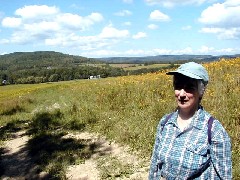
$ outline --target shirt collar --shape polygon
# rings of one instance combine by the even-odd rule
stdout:
[[[205,114],[203,108],[199,108],[198,110],[193,117],[191,124],[192,126],[198,129],[203,129],[205,124]]]
[[[191,125],[196,128],[199,129],[203,129],[205,124],[205,115],[204,111],[202,107],[200,107],[196,113],[194,115],[192,119]],[[166,124],[173,124],[177,126],[177,122],[178,110],[174,112],[173,113],[170,118]]]
[[[169,115],[171,116],[169,120],[168,120],[166,124],[175,124],[177,127],[177,122],[178,110]]]

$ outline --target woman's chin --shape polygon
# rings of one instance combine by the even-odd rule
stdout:
[[[190,106],[188,102],[179,102],[178,100],[178,107],[182,109],[186,109],[191,107]]]

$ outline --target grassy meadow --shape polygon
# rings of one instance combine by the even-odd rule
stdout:
[[[109,139],[128,146],[142,158],[149,160],[151,155],[153,145],[157,126],[159,120],[163,115],[172,111],[176,108],[171,76],[167,76],[164,72],[154,73],[135,76],[128,76],[102,79],[73,81],[30,85],[16,85],[0,86],[0,145],[3,146],[2,142],[9,138],[9,133],[20,129],[26,129],[32,138],[29,144],[31,154],[40,154],[37,163],[41,165],[47,171],[55,177],[63,177],[65,165],[69,164],[80,163],[91,155],[91,149],[74,141],[66,142],[59,139],[65,133],[71,131],[90,131],[99,133],[105,136]],[[239,98],[240,90],[240,58],[229,60],[224,58],[221,61],[204,64],[209,73],[210,81],[203,99],[202,103],[205,109],[221,122],[231,137],[232,141],[233,167],[233,173],[234,179],[240,179],[240,102]],[[44,148],[44,143],[51,149],[50,153]]]
[[[127,71],[137,70],[145,68],[151,69],[149,68],[160,68],[169,66],[171,64],[151,64],[147,65],[141,64],[108,64],[113,67],[117,67],[122,68]]]

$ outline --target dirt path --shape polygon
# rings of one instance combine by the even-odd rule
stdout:
[[[4,172],[4,173],[0,178],[1,180],[18,179],[16,180],[29,179],[46,179],[46,173],[42,172],[42,173],[37,172],[39,171],[38,166],[33,163],[31,159],[28,155],[28,151],[26,147],[26,144],[29,139],[29,138],[25,133],[24,131],[20,131],[13,134],[13,138],[5,143],[5,151],[3,155],[2,154],[1,164],[1,168],[3,168]]]
[[[147,179],[148,164],[137,158],[137,156],[133,155],[129,152],[127,147],[121,147],[115,143],[111,143],[102,137],[92,134],[84,132],[86,133],[68,134],[62,138],[68,138],[85,139],[95,143],[98,145],[92,157],[83,163],[76,165],[68,166],[66,175],[69,180],[87,180],[110,179],[123,179],[142,180]],[[24,131],[14,133],[13,138],[5,143],[5,151],[2,156],[1,163],[1,167],[4,167],[4,174],[0,178],[1,180],[18,179],[16,180],[33,179],[47,179],[47,173],[41,172],[40,174],[39,171],[38,166],[33,163],[31,159],[27,155],[27,151],[26,144],[29,138]]]
[[[85,161],[85,163],[69,167],[67,173],[67,178],[73,180],[80,180],[78,179],[87,180],[91,180],[104,179],[108,177],[116,179],[127,179],[144,180],[148,179],[148,164],[129,152],[129,149],[126,147],[122,147],[115,143],[111,143],[104,138],[96,135],[84,132],[86,133],[73,134],[69,134],[66,136],[71,138],[91,140],[91,142],[94,142],[99,145],[91,159]],[[125,177],[117,177],[125,172],[128,175]],[[114,167],[117,163],[118,167]],[[101,169],[105,169],[104,173]]]

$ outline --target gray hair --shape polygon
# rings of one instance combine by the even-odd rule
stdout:
[[[201,80],[196,81],[198,82],[198,91],[202,99],[202,97],[205,91],[206,87],[205,83]]]

